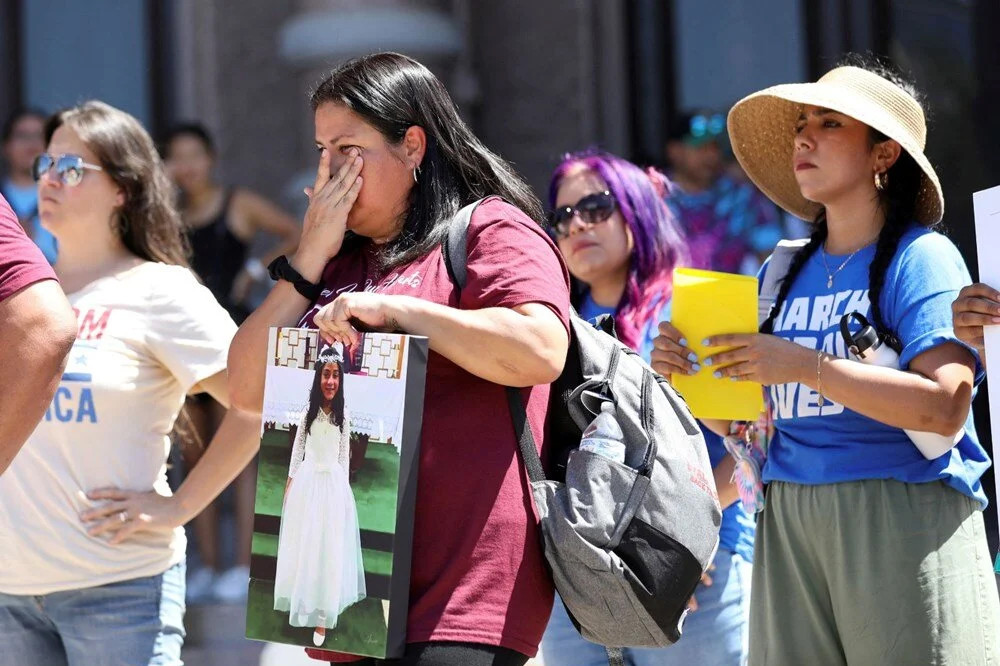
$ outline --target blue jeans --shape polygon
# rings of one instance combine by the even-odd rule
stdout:
[[[143,666],[172,666],[181,664],[181,650],[184,638],[183,619],[185,608],[185,563],[181,562],[159,575],[129,580],[96,587],[56,592],[44,595],[12,595],[0,593],[0,666]]]
[[[626,663],[632,666],[659,666],[704,664],[715,666],[739,666],[747,660],[748,626],[752,565],[738,554],[720,549],[715,559],[715,569],[710,574],[713,584],[707,587],[700,584],[695,594],[699,609],[689,614],[683,626],[683,635],[679,642],[667,648],[627,648],[623,650]],[[573,626],[561,601],[557,596],[552,615],[541,642],[542,656],[545,666],[602,666],[607,664],[607,655],[603,647],[583,639]]]

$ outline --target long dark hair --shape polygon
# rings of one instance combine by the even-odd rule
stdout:
[[[901,238],[916,220],[916,208],[921,184],[922,170],[908,153],[903,150],[894,164],[887,172],[888,180],[885,187],[877,193],[879,205],[885,212],[885,223],[878,237],[874,256],[869,267],[869,295],[873,324],[890,347],[900,353],[902,346],[897,334],[885,320],[882,312],[881,299],[887,271],[897,251]],[[826,240],[828,231],[825,209],[821,210],[814,221],[808,243],[796,252],[791,261],[787,275],[783,280],[769,315],[759,329],[764,333],[772,333],[775,319],[782,307],[794,282],[807,261]],[[923,106],[922,97],[912,82],[904,78],[899,72],[882,62],[868,57],[852,54],[842,64],[863,68],[880,76],[901,88]],[[869,149],[890,138],[874,129],[869,130]],[[928,228],[937,228],[939,224],[935,223]]]
[[[462,120],[454,103],[442,83],[424,65],[398,53],[387,52],[374,54],[349,61],[331,72],[311,94],[310,100],[313,111],[327,102],[342,105],[358,114],[379,131],[390,144],[399,145],[410,126],[419,126],[426,132],[427,144],[417,182],[411,191],[411,202],[399,236],[385,245],[379,256],[382,268],[388,270],[426,254],[444,240],[449,220],[463,206],[485,196],[498,195],[537,221],[541,221],[542,211],[538,198],[508,163],[488,149]]]
[[[332,348],[328,348],[320,353],[315,364],[315,372],[309,400],[309,404],[304,425],[306,433],[310,433],[311,426],[316,418],[322,405],[325,400],[321,389],[322,373],[325,366],[331,363],[336,363],[340,373],[340,380],[337,391],[332,400],[331,407],[331,417],[335,426],[342,427],[344,419],[344,381],[345,377],[342,359]]]
[[[187,267],[189,250],[180,217],[174,204],[173,188],[153,141],[137,119],[125,112],[100,101],[89,101],[56,113],[47,120],[44,139],[48,145],[56,130],[63,125],[70,127],[95,154],[102,168],[125,193],[125,203],[116,213],[115,230],[128,250],[142,259]]]

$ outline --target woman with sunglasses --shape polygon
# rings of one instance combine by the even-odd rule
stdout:
[[[239,329],[231,356],[235,403],[246,409],[261,410],[269,326],[315,326],[327,340],[358,344],[358,326],[427,336],[430,344],[417,487],[406,651],[399,663],[442,666],[521,665],[536,652],[552,604],[552,584],[541,553],[535,514],[507,403],[505,386],[522,387],[529,423],[537,442],[544,447],[549,384],[560,375],[568,348],[569,283],[558,250],[535,221],[542,214],[537,199],[509,165],[485,147],[462,120],[444,86],[422,65],[400,54],[380,53],[348,62],[328,75],[311,95],[319,165],[299,248],[290,260],[279,259],[270,269],[280,280],[266,300]],[[485,198],[472,213],[467,240],[468,283],[459,291],[449,277],[440,247],[459,208]],[[326,631],[327,644],[340,629]],[[335,658],[331,653],[317,652],[317,658]]]
[[[667,178],[653,168],[645,171],[630,162],[604,152],[590,151],[567,155],[553,173],[548,196],[553,209],[547,224],[568,264],[573,280],[573,303],[582,317],[589,320],[605,314],[614,315],[618,337],[649,362],[658,322],[669,317],[673,269],[688,262],[687,242],[665,202],[673,190]],[[624,649],[625,661],[632,666],[659,664],[741,664],[746,652],[750,573],[753,547],[753,521],[740,504],[731,480],[733,464],[718,436],[706,431],[706,440],[724,512],[720,536],[720,548],[710,578],[706,576],[695,595],[694,610],[684,624],[684,638],[677,645],[661,649]],[[608,662],[605,648],[585,641],[574,628],[563,605],[557,600],[542,643],[546,666],[597,666]]]
[[[987,499],[979,478],[991,464],[976,434],[969,405],[981,370],[976,352],[961,342],[953,331],[951,304],[970,276],[954,244],[936,231],[945,206],[938,177],[924,154],[927,122],[912,85],[875,63],[860,62],[833,69],[815,83],[781,85],[753,94],[733,106],[728,119],[733,146],[747,174],[782,208],[814,223],[810,240],[793,257],[761,333],[712,336],[704,345],[731,351],[714,351],[700,363],[719,377],[758,382],[770,389],[776,430],[762,474],[769,490],[758,523],[751,611],[750,664],[994,664],[1000,652],[1000,608],[981,515]],[[898,369],[851,360],[840,330],[841,317],[856,311],[866,316],[898,358]],[[654,367],[663,373],[692,371],[680,332],[661,324],[662,336],[655,341]],[[927,459],[902,429],[933,432],[958,442],[937,458]]]
[[[170,432],[187,393],[205,391],[228,403],[226,355],[236,325],[187,267],[181,224],[173,205],[170,184],[149,136],[132,116],[100,102],[88,102],[50,117],[45,130],[47,149],[35,162],[42,222],[59,239],[60,253],[54,268],[78,317],[78,335],[60,385],[46,415],[0,482],[0,643],[0,664],[179,664],[183,639],[185,534],[182,526],[212,500],[251,458],[259,441],[257,418],[231,410],[201,462],[173,496],[165,478]]]

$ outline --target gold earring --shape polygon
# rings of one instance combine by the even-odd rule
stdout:
[[[888,181],[888,176],[887,172],[876,172],[874,176],[874,183],[876,190],[881,192],[887,187]]]

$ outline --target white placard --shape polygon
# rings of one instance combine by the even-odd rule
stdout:
[[[1000,289],[1000,262],[996,253],[1000,250],[1000,186],[973,193],[979,275],[979,281],[990,285]],[[997,492],[995,506],[1000,519],[1000,469],[997,464],[1000,447],[1000,381],[995,386],[991,385],[989,395],[992,440],[994,449],[994,472]],[[994,371],[996,376],[1000,378],[1000,325],[985,326],[984,333],[986,356],[996,367]]]

